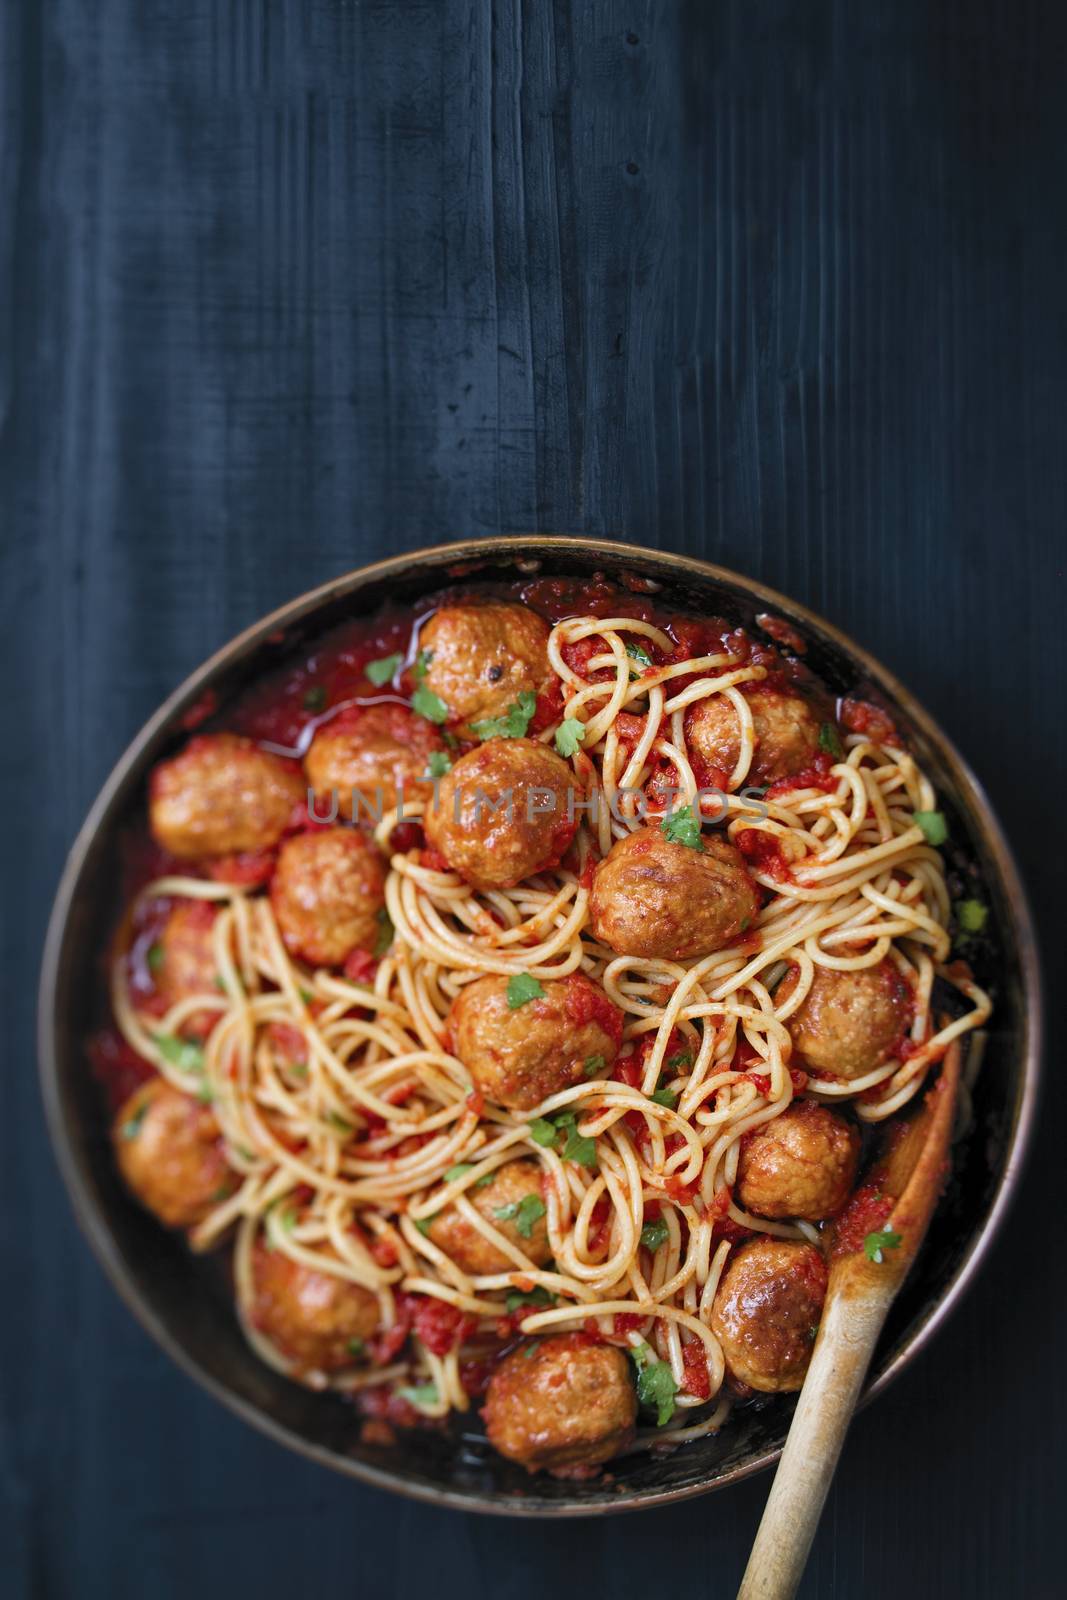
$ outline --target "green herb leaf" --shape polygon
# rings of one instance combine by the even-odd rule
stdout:
[[[533,1000],[544,997],[544,989],[540,982],[527,973],[513,975],[509,980],[506,993],[508,1009],[513,1010],[517,1009]]]
[[[166,1061],[180,1071],[192,1074],[201,1074],[204,1069],[204,1056],[202,1048],[196,1044],[173,1035],[158,1034],[153,1036],[160,1053]]]
[[[554,1145],[557,1135],[557,1128],[553,1122],[544,1118],[538,1118],[530,1123],[529,1128],[530,1137],[539,1145],[546,1148]]]
[[[149,971],[156,974],[162,966],[165,958],[164,946],[158,942],[154,942],[149,947],[146,954],[146,961]]]
[[[669,1058],[666,1063],[667,1067],[677,1069],[683,1066],[691,1066],[693,1058],[691,1052],[687,1050],[679,1052]]]
[[[820,728],[818,740],[818,747],[821,752],[828,754],[839,760],[846,754],[836,724],[832,722],[823,722]]]
[[[875,1264],[881,1264],[883,1260],[883,1250],[888,1249],[895,1249],[899,1247],[902,1241],[902,1235],[892,1231],[878,1231],[867,1234],[864,1240],[864,1251],[867,1258]]]
[[[291,1233],[294,1229],[298,1220],[297,1213],[294,1209],[290,1208],[279,1215],[279,1225],[284,1232]]]
[[[530,1359],[535,1353],[541,1342],[539,1339],[533,1339],[527,1343],[523,1351],[523,1355],[524,1359]]]
[[[541,1286],[535,1286],[532,1290],[527,1292],[513,1291],[508,1294],[506,1300],[506,1310],[511,1313],[523,1307],[547,1307],[555,1305],[558,1298]]]
[[[356,1337],[347,1341],[346,1347],[348,1354],[355,1358],[359,1358],[364,1354],[365,1348],[365,1341]]]
[[[326,1113],[325,1120],[330,1126],[338,1131],[345,1133],[352,1133],[354,1125],[339,1114],[332,1110]]]
[[[562,1151],[562,1158],[591,1169],[596,1169],[598,1165],[596,1142],[593,1137],[579,1135],[575,1129],[570,1129],[567,1140]]]
[[[641,644],[631,641],[626,643],[625,649],[628,656],[639,663],[643,669],[651,668],[654,664],[647,650]]]
[[[582,744],[585,733],[585,725],[577,719],[568,718],[561,723],[555,734],[555,746],[558,753],[565,758],[570,758],[575,754]]]
[[[399,653],[394,653],[385,657],[369,662],[364,669],[366,677],[375,686],[380,687],[393,680],[401,663],[402,657]]]
[[[604,1069],[606,1064],[605,1057],[601,1054],[596,1054],[586,1058],[583,1064],[583,1073],[586,1078],[591,1078]]]
[[[448,755],[443,751],[434,750],[430,752],[428,760],[427,775],[430,779],[438,780],[445,776],[451,769],[452,764]]]
[[[123,1140],[131,1140],[137,1137],[143,1124],[149,1108],[149,1102],[145,1099],[121,1126],[120,1133]]]
[[[959,929],[966,934],[978,934],[985,928],[989,912],[987,906],[977,899],[968,899],[956,903],[954,909]]]
[[[317,684],[312,686],[305,692],[302,703],[305,709],[315,712],[321,711],[327,704],[327,691],[324,685]]]
[[[664,818],[661,824],[661,833],[667,840],[702,852],[704,848],[699,820],[694,816],[691,806],[687,806]]]
[[[435,1219],[437,1214],[426,1218],[418,1219],[413,1219],[415,1228],[424,1236],[429,1236],[432,1224]]]
[[[494,1171],[485,1174],[474,1183],[473,1188],[478,1189],[484,1188],[493,1182],[496,1176],[496,1172]]]
[[[448,1169],[444,1175],[444,1181],[450,1183],[460,1178],[473,1169],[473,1163],[460,1162]]]
[[[669,1235],[669,1229],[666,1221],[661,1218],[657,1218],[645,1224],[641,1231],[640,1240],[641,1244],[650,1251],[654,1252],[665,1242]]]
[[[417,1409],[426,1409],[437,1404],[438,1400],[438,1391],[436,1385],[432,1383],[422,1385],[401,1387],[395,1391],[398,1397],[405,1400]]]
[[[472,730],[479,739],[486,740],[493,738],[515,738],[524,737],[536,710],[536,696],[530,691],[522,691],[503,716],[479,721],[471,724]]]
[[[671,1088],[659,1088],[648,1097],[653,1103],[673,1110],[677,1104],[679,1096],[677,1091]]]
[[[429,665],[433,658],[434,651],[423,649],[418,652],[414,665],[414,673],[417,681],[422,682],[426,677]]]
[[[439,725],[448,719],[448,707],[438,695],[420,683],[413,694],[411,703],[414,711],[428,720]]]
[[[649,1358],[652,1354],[649,1346],[645,1345],[642,1350],[647,1353],[638,1362],[637,1394],[640,1404],[657,1412],[657,1426],[662,1427],[671,1420],[675,1409],[674,1399],[678,1389],[669,1363]],[[636,1351],[631,1350],[631,1354],[638,1360]]]
[[[532,1236],[534,1226],[546,1213],[546,1208],[542,1199],[537,1194],[528,1194],[521,1200],[493,1210],[493,1216],[502,1221],[514,1221],[517,1232],[523,1238],[529,1240]]]
[[[395,929],[387,910],[383,907],[375,914],[378,927],[372,954],[377,959],[381,959],[392,946],[395,934]]]
[[[913,821],[921,830],[928,844],[936,848],[944,844],[948,838],[948,829],[943,813],[936,811],[929,812],[917,812],[913,814]]]

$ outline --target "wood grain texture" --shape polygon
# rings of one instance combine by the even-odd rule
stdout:
[[[8,1058],[0,1074],[5,1312],[0,1324],[5,1595],[153,1597],[491,1591],[498,1600],[663,1589],[733,1595],[767,1484],[629,1521],[538,1529],[452,1517],[381,1498],[288,1457],[214,1407],[151,1347],[103,1282],[76,1233],[45,1144],[33,1075],[32,992],[47,906],[66,847],[112,760],[162,695],[219,642],[298,590],[386,552],[485,530],[588,531],[704,555],[787,589],[863,640],[925,700],[973,761],[1009,826],[1043,918],[1052,995],[1062,996],[1061,837],[1067,381],[1064,15],[1041,0],[147,0],[9,0],[0,10],[0,515],[6,730],[0,753],[6,878],[1,975]],[[975,1292],[927,1358],[854,1426],[801,1593],[815,1597],[1054,1595],[1067,1414],[1057,1372],[1065,1294],[1058,1236],[1062,1075],[1052,1060],[1039,1146],[1008,1235]]]

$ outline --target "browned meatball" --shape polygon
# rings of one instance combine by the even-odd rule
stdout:
[[[379,930],[378,914],[384,904],[385,867],[379,852],[360,832],[350,828],[315,829],[289,839],[282,848],[271,884],[271,900],[286,947],[295,955],[316,966],[341,965],[355,949],[372,949]]]
[[[543,1215],[534,1218],[519,1217],[530,1236],[525,1238],[517,1223],[515,1208],[532,1197],[541,1200],[540,1170],[537,1162],[523,1159],[506,1163],[494,1172],[489,1183],[465,1192],[477,1212],[537,1265],[542,1265],[550,1259],[552,1252]],[[447,1207],[430,1224],[429,1236],[463,1271],[473,1276],[514,1270],[515,1262],[495,1247],[453,1207]]]
[[[298,765],[260,749],[252,740],[227,733],[196,736],[178,756],[155,767],[150,780],[150,824],[155,839],[173,855],[185,859],[261,851],[273,847],[280,839],[295,809],[305,798],[305,783]]]
[[[636,1414],[636,1396],[626,1355],[613,1345],[589,1342],[580,1335],[560,1335],[521,1345],[499,1364],[490,1381],[483,1413],[490,1442],[499,1453],[533,1471],[598,1465],[619,1452],[632,1441]]]
[[[594,936],[619,954],[680,961],[703,956],[728,945],[745,931],[759,910],[759,894],[737,849],[717,834],[705,837],[702,851],[666,839],[659,826],[646,826],[616,843],[595,870],[590,908]]]
[[[729,1260],[712,1305],[709,1325],[720,1341],[728,1373],[737,1382],[763,1392],[797,1391],[802,1385],[820,1319],[828,1278],[826,1263],[815,1246],[801,1242],[762,1237],[741,1244]]]
[[[166,1010],[194,994],[217,993],[219,973],[214,951],[214,927],[219,907],[209,902],[197,900],[178,901],[169,915],[151,952],[150,961],[158,1004]],[[186,1038],[204,1038],[218,1017],[216,1011],[206,1010],[194,1013],[181,1024],[178,1031]]]
[[[910,1024],[912,1005],[909,989],[892,962],[886,959],[876,966],[845,972],[816,965],[812,987],[796,1012],[786,1020],[795,1049],[813,1069],[845,1079],[859,1078],[873,1071],[893,1054]],[[790,997],[799,979],[798,968],[791,969],[774,993],[778,1007]]]
[[[466,882],[479,889],[511,888],[526,878],[557,864],[575,836],[579,816],[567,802],[573,781],[568,765],[553,751],[532,739],[500,739],[480,745],[456,762],[440,784],[437,804],[425,816],[425,831],[429,843]]]
[[[318,730],[305,759],[305,771],[318,799],[316,810],[326,817],[326,799],[332,790],[337,790],[339,816],[352,821],[354,794],[356,820],[377,820],[396,811],[401,794],[410,802],[427,797],[431,790],[426,776],[431,753],[445,749],[441,735],[431,722],[402,705],[386,703],[349,708]]]
[[[479,737],[474,724],[504,715],[522,693],[540,694],[548,688],[552,676],[547,653],[549,627],[539,615],[519,603],[475,602],[442,607],[423,626],[419,640],[426,664],[425,685],[443,700],[449,711],[449,724],[466,735]]]
[[[119,1171],[140,1203],[168,1227],[189,1229],[204,1219],[214,1206],[235,1189],[238,1180],[226,1162],[218,1124],[207,1107],[158,1076],[145,1083],[121,1106],[111,1131]]]
[[[845,1204],[854,1184],[860,1153],[859,1131],[841,1116],[812,1101],[796,1101],[776,1117],[753,1130],[743,1141],[738,1167],[738,1197],[744,1209],[770,1219],[793,1218],[815,1222],[835,1216]]]
[[[812,762],[819,749],[820,721],[815,709],[802,695],[759,685],[746,691],[753,717],[755,749],[746,781],[765,785],[797,773]],[[729,777],[740,755],[740,731],[737,713],[727,695],[717,694],[693,704],[686,717],[686,737],[689,746],[709,768]]]
[[[362,1345],[378,1331],[379,1305],[376,1295],[362,1286],[332,1273],[317,1271],[259,1242],[254,1249],[252,1270],[254,1290],[250,1321],[300,1370],[329,1373],[352,1365],[362,1353]]]
[[[597,985],[580,973],[543,983],[544,995],[513,1008],[508,1003],[509,979],[500,975],[481,978],[463,989],[453,1002],[449,1019],[454,1050],[487,1100],[518,1110],[530,1110],[553,1094],[587,1079],[614,1060],[622,1037],[623,1015]]]

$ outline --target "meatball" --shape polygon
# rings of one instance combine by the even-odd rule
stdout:
[[[911,999],[908,987],[891,961],[883,960],[877,966],[843,971],[816,965],[813,983],[800,1007],[787,1021],[795,1050],[816,1070],[844,1079],[862,1078],[892,1056],[911,1020]],[[795,967],[784,978],[774,994],[778,1007],[791,996],[800,976]]]
[[[589,1342],[583,1335],[560,1335],[521,1345],[501,1362],[490,1379],[483,1415],[490,1442],[500,1454],[532,1471],[596,1466],[619,1452],[633,1439],[637,1405],[627,1355],[613,1345]]]
[[[204,1219],[213,1208],[237,1187],[237,1177],[227,1165],[218,1125],[210,1109],[156,1076],[140,1087],[120,1108],[111,1131],[118,1169],[140,1203],[169,1228],[191,1228]]]
[[[703,956],[728,945],[744,932],[759,911],[759,893],[737,848],[718,835],[705,837],[701,851],[666,839],[658,826],[647,826],[616,842],[595,870],[590,907],[593,936],[620,954],[680,961]]]
[[[339,815],[353,821],[355,796],[355,820],[374,819],[396,812],[401,795],[409,801],[425,798],[431,790],[426,779],[430,755],[445,748],[441,735],[431,722],[402,705],[386,703],[349,708],[318,730],[305,758],[305,773],[316,795],[324,798],[336,789]],[[326,814],[321,801],[316,808]]]
[[[249,1319],[300,1371],[332,1372],[352,1365],[362,1352],[362,1345],[378,1331],[379,1303],[376,1294],[348,1279],[313,1269],[258,1241],[254,1249],[252,1265],[253,1301]]]
[[[263,750],[251,740],[226,732],[194,737],[178,756],[157,766],[151,775],[149,804],[151,830],[157,842],[174,856],[189,859],[268,850],[279,842],[295,808],[305,799],[305,783],[298,765]]]
[[[552,1251],[543,1214],[529,1224],[529,1237],[524,1237],[515,1220],[515,1208],[532,1196],[541,1199],[540,1169],[535,1161],[522,1159],[509,1162],[497,1169],[484,1187],[469,1189],[466,1196],[480,1215],[539,1266],[551,1259]],[[513,1271],[516,1263],[495,1247],[464,1218],[455,1207],[448,1207],[433,1220],[428,1236],[465,1272],[473,1276]]]
[[[213,931],[219,908],[209,902],[198,900],[182,900],[170,912],[151,953],[150,962],[158,1004],[165,1010],[193,995],[217,992],[218,969],[215,957]],[[188,1016],[178,1030],[184,1037],[202,1038],[209,1032],[217,1016],[215,1011],[201,1011]]]
[[[476,723],[504,715],[522,693],[542,694],[553,680],[546,649],[550,630],[543,618],[519,603],[475,602],[444,607],[433,614],[422,629],[419,640],[426,666],[424,684],[448,706],[449,723],[466,736],[479,737]]]
[[[810,764],[819,751],[820,720],[810,702],[799,694],[759,685],[747,691],[753,719],[755,747],[746,781],[766,785],[797,773]],[[740,755],[740,728],[737,714],[728,696],[717,694],[694,703],[686,715],[686,736],[690,751],[695,752],[705,766],[729,777]]]
[[[481,745],[458,760],[440,783],[437,804],[426,813],[424,824],[428,843],[474,888],[488,890],[513,887],[527,877],[558,864],[577,831],[578,817],[570,801],[573,778],[569,767],[554,751],[530,739],[500,739]]]
[[[385,868],[379,852],[359,831],[341,828],[316,829],[289,839],[281,850],[271,885],[271,900],[287,950],[315,966],[341,965],[356,948],[372,949],[379,931],[378,914],[384,904]]]
[[[757,1127],[743,1141],[738,1167],[738,1198],[746,1210],[771,1219],[793,1218],[815,1222],[835,1216],[846,1202],[854,1184],[860,1153],[860,1135],[853,1125],[824,1106],[809,1100],[792,1103],[783,1113]]]
[[[721,1343],[727,1371],[735,1382],[769,1393],[799,1390],[802,1385],[821,1315],[828,1277],[826,1264],[818,1249],[807,1243],[763,1237],[742,1243],[731,1257],[715,1294],[709,1324]]]
[[[580,973],[543,983],[544,995],[513,1008],[508,1005],[509,978],[489,975],[465,987],[453,1002],[449,1019],[454,1051],[467,1068],[477,1088],[493,1103],[521,1111],[531,1110],[549,1096],[586,1079],[614,1060],[621,1040],[624,1016],[597,985]]]

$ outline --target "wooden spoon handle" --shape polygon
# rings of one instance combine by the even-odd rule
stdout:
[[[799,1585],[832,1477],[857,1400],[893,1295],[874,1286],[860,1295],[839,1294],[827,1304],[817,1343],[741,1586],[737,1600],[789,1600]]]

